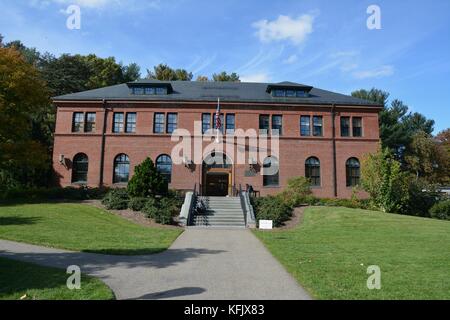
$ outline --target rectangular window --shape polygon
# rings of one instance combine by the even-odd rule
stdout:
[[[362,137],[362,118],[360,117],[353,117],[352,120],[352,124],[353,130],[352,128],[353,133],[353,137]]]
[[[308,95],[306,91],[301,90],[297,90],[296,92],[296,96],[299,97],[308,97]]]
[[[177,113],[169,113],[167,117],[167,132],[168,134],[172,134],[177,128],[177,121],[178,117]]]
[[[73,132],[81,132],[83,131],[84,121],[84,114],[80,112],[76,112],[73,114],[72,131]]]
[[[116,133],[120,133],[124,131],[124,113],[114,113],[113,118],[114,116],[113,122],[114,120],[113,128],[113,132]]]
[[[344,137],[349,137],[350,135],[350,117],[341,117],[341,136]]]
[[[310,121],[310,116],[301,116],[300,125],[301,136],[311,136]]]
[[[296,95],[296,91],[294,90],[286,90],[286,97],[295,97]]]
[[[136,113],[127,113],[126,120],[126,133],[135,133],[136,131]]]
[[[95,132],[96,126],[96,113],[88,112],[85,117],[85,132]]]
[[[273,115],[272,118],[272,134],[277,135],[282,135],[282,116],[280,115]]]
[[[314,116],[313,119],[313,135],[316,136],[323,136],[323,117],[321,116]]]
[[[284,97],[286,93],[286,91],[285,90],[277,89],[273,91],[273,96],[276,97]]]
[[[144,93],[144,88],[142,87],[133,87],[132,91],[134,95],[143,95]]]
[[[234,133],[235,129],[235,115],[233,114],[227,114],[226,117],[226,131],[227,135],[228,133],[230,134]]]
[[[207,131],[211,129],[211,114],[207,113],[203,113],[205,114],[202,114],[202,132],[204,135]]]
[[[145,94],[146,95],[155,95],[156,93],[156,91],[154,87],[146,87],[144,88]]]
[[[220,114],[220,130],[222,133],[223,135],[224,131],[224,127],[225,126],[224,119],[224,115],[222,114]],[[213,119],[213,128],[216,133],[217,128],[217,124],[216,119],[217,118],[216,114],[214,114]]]
[[[166,95],[167,93],[167,88],[163,87],[157,87],[155,88],[156,92],[156,95]]]
[[[268,134],[268,132],[270,128],[270,116],[268,115],[260,115],[259,118],[259,126],[260,134]]]
[[[155,113],[154,118],[154,133],[161,134],[165,133],[164,132],[165,126],[165,114],[163,113]]]

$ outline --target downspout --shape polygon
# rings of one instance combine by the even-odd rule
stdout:
[[[337,166],[336,145],[336,131],[335,118],[336,120],[335,104],[333,104],[332,107],[331,111],[332,115],[332,135],[333,155],[333,184],[334,196],[336,197],[338,196],[337,187]]]
[[[107,108],[107,102],[104,98],[103,101],[103,106],[104,114],[102,132],[101,150],[100,159],[100,179],[99,186],[101,189],[104,185],[104,167],[105,149],[106,131],[108,111]]]

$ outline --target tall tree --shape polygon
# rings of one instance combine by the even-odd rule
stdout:
[[[44,170],[50,160],[46,147],[37,140],[33,138],[32,129],[33,118],[43,112],[49,104],[48,91],[36,68],[27,62],[20,52],[13,48],[0,48],[0,93],[0,149],[0,187],[11,187],[26,184],[31,186],[39,183],[36,173]]]
[[[199,75],[196,80],[196,81],[201,82],[208,82],[209,80],[210,79],[206,76]]]
[[[238,74],[237,73],[233,73],[229,74],[226,72],[224,71],[218,74],[213,74],[213,81],[218,82],[240,82],[240,78]]]
[[[160,64],[155,66],[153,71],[147,69],[147,79],[153,79],[163,81],[191,81],[193,77],[193,74],[183,69],[173,69],[166,64]]]

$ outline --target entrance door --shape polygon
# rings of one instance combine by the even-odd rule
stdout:
[[[206,195],[211,196],[228,196],[229,192],[229,174],[227,173],[207,173],[206,176]]]

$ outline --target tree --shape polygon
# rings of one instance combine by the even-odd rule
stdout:
[[[441,131],[436,137],[436,139],[447,151],[450,157],[450,129],[448,129]]]
[[[160,64],[154,67],[154,71],[147,70],[148,74],[146,78],[149,79],[153,79],[163,81],[191,81],[193,77],[193,74],[183,69],[173,69],[166,64]]]
[[[153,162],[150,158],[146,158],[144,162],[137,166],[135,168],[134,174],[128,184],[128,192],[131,197],[146,197],[163,194],[167,191],[167,184],[165,180],[161,174],[157,170]]]
[[[201,82],[208,82],[209,80],[210,79],[206,76],[203,76],[201,75],[197,77],[196,81]]]
[[[433,139],[432,136],[425,132],[420,131],[414,135],[412,141],[407,149],[405,153],[405,159],[408,169],[416,175],[417,179],[422,178],[429,182],[436,183],[444,183],[448,181],[449,176],[450,158],[448,153],[444,146],[440,144],[437,140]]]
[[[213,81],[218,82],[240,82],[240,77],[236,73],[226,74],[228,73],[224,71],[218,74],[213,74]]]
[[[376,153],[367,155],[363,161],[362,172],[362,185],[365,191],[369,193],[372,204],[383,212],[396,213],[403,213],[408,206],[409,200],[409,175],[401,170],[401,164],[394,157],[392,153],[389,149],[380,150]]]
[[[127,66],[122,67],[123,73],[124,82],[131,82],[137,80],[141,77],[140,68],[136,63],[132,63]]]
[[[352,93],[352,96],[370,101],[376,102],[384,107],[379,116],[380,136],[383,148],[389,148],[394,154],[396,158],[404,165],[404,152],[410,144],[415,133],[422,131],[429,134],[433,131],[434,121],[426,119],[426,117],[419,113],[410,113],[408,106],[404,104],[401,100],[396,99],[391,102],[390,107],[388,104],[389,93],[374,88],[369,91],[365,90],[359,90]]]
[[[0,186],[8,188],[25,184],[31,186],[39,182],[34,179],[36,171],[42,170],[49,164],[49,156],[45,146],[33,137],[33,118],[43,112],[49,104],[48,91],[36,68],[25,61],[20,52],[13,48],[0,48],[0,104],[0,158]]]

